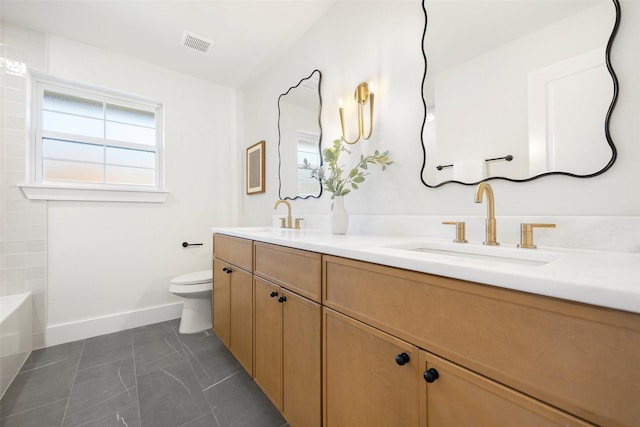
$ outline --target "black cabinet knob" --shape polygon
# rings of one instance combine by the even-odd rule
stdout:
[[[281,303],[286,301],[287,300],[286,296],[280,296],[282,297],[278,298],[278,302]]]
[[[404,352],[403,353],[396,355],[395,360],[398,365],[402,366],[409,362],[410,360],[410,358],[408,354]]]
[[[227,267],[223,267],[222,270],[223,272],[227,272],[228,268]]]
[[[270,297],[272,298],[278,296],[278,292],[277,291],[273,291],[270,293]]]
[[[222,270],[224,271],[228,274],[232,273],[232,270],[230,268],[226,268],[226,267]]]
[[[432,383],[438,379],[439,375],[438,371],[434,368],[430,368],[422,374],[424,378],[427,383]]]

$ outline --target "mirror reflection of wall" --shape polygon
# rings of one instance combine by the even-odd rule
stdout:
[[[425,0],[428,23],[423,47],[427,58],[427,77],[423,93],[427,107],[423,138],[426,155],[422,177],[427,185],[434,186],[451,181],[475,183],[494,176],[523,181],[548,172],[562,172],[585,176],[599,172],[610,166],[616,155],[605,125],[614,94],[613,79],[606,66],[606,47],[616,22],[616,7],[612,0],[562,0],[511,2],[507,1],[452,1]],[[514,160],[484,161],[512,155]]]
[[[321,141],[321,128],[320,121],[321,101],[320,92],[321,74],[319,70],[315,70],[309,77],[305,78],[280,96],[278,101],[279,115],[279,158],[280,162],[279,171],[280,186],[279,197],[283,199],[290,199],[314,197],[320,197],[322,189],[321,184],[318,178],[318,170],[321,165],[320,145]]]
[[[318,178],[320,163],[320,154],[318,150],[320,135],[308,132],[298,131],[297,150],[298,157],[297,161],[298,167],[298,194],[302,196],[317,194]]]

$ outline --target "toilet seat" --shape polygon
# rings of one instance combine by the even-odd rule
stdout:
[[[202,292],[211,292],[212,288],[212,270],[204,270],[202,271],[192,272],[178,276],[172,279],[169,291],[178,294],[190,294]]]
[[[171,280],[172,285],[178,285],[182,286],[187,285],[194,285],[199,284],[208,283],[212,282],[212,270],[203,270],[201,271],[193,272],[181,275],[176,277]]]

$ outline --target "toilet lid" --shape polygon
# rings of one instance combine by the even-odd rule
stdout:
[[[212,270],[204,270],[202,271],[192,272],[175,277],[171,281],[172,284],[183,285],[191,285],[212,282]]]

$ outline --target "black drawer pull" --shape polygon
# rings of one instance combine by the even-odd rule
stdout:
[[[408,354],[404,352],[403,353],[396,355],[395,360],[398,365],[402,366],[409,362],[410,360],[410,358]]]
[[[278,296],[278,292],[277,291],[273,291],[270,293],[270,297],[273,298],[277,296]]]
[[[422,374],[424,378],[427,383],[432,383],[438,379],[439,375],[438,371],[434,368],[430,368]]]

